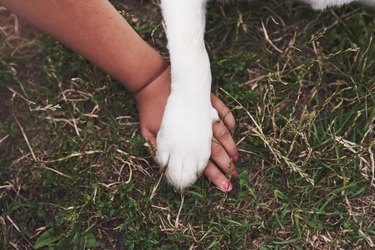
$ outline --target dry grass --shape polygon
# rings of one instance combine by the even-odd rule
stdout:
[[[245,2],[222,5],[211,3],[209,10],[206,38],[214,75],[213,89],[234,111],[238,125],[234,136],[240,149],[239,178],[234,183],[234,191],[227,195],[217,190],[203,178],[183,196],[173,193],[154,167],[139,131],[134,100],[120,85],[89,63],[60,44],[37,32],[4,10],[0,9],[0,149],[0,249],[60,248],[135,249],[174,249],[178,248],[203,249],[369,249],[375,245],[374,170],[375,71],[374,36],[374,11],[353,7],[319,13],[312,12],[305,6],[287,1],[258,1],[250,4]],[[166,55],[165,38],[157,7],[148,1],[140,5],[130,0],[126,5],[114,1],[119,10],[126,7],[139,16],[122,12],[141,35]]]

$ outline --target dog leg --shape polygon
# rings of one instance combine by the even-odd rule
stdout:
[[[212,133],[212,123],[218,119],[217,111],[212,108],[210,99],[211,79],[210,63],[204,42],[206,0],[161,0],[161,7],[166,26],[166,31],[171,63],[171,74],[172,80],[171,93],[168,99],[160,129],[157,136],[157,160],[160,166],[167,167],[165,174],[167,181],[174,186],[175,190],[182,191],[193,183],[202,173],[210,157]]]
[[[366,5],[370,6],[375,7],[375,0],[303,0],[303,1],[308,3],[315,9],[321,10],[326,8],[329,7],[336,6],[340,6],[354,2],[359,2]]]
[[[360,2],[368,6],[375,7],[375,0],[360,0]]]

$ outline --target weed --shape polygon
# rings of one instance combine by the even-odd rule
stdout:
[[[240,151],[239,176],[231,193],[223,194],[203,177],[182,196],[172,192],[152,163],[150,155],[140,134],[135,101],[120,85],[83,58],[57,42],[39,33],[4,10],[0,10],[0,249],[33,249],[82,249],[86,248],[113,249],[286,249],[369,249],[374,247],[375,235],[374,181],[375,61],[374,33],[375,29],[374,11],[355,6],[318,13],[301,4],[287,1],[254,1],[249,2],[232,2],[226,5],[212,2],[209,7],[206,39],[214,75],[213,89],[235,113],[238,124],[234,135]],[[158,8],[150,2],[137,7],[136,1],[128,1],[127,7],[133,8],[138,17],[126,11],[121,12],[141,35],[166,56],[165,39]],[[118,1],[113,1],[121,11],[124,6]]]

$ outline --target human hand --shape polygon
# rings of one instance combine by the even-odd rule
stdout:
[[[214,183],[221,191],[228,192],[232,190],[232,186],[224,173],[231,173],[232,178],[239,176],[232,161],[238,160],[238,151],[231,134],[235,127],[235,120],[233,115],[225,104],[219,100],[216,96],[212,94],[211,99],[212,106],[217,110],[220,120],[213,124],[213,133],[214,137],[212,142],[211,151],[211,158],[204,171],[204,175]],[[167,70],[150,84],[140,92],[136,94],[137,103],[140,116],[141,129],[143,137],[152,144],[156,146],[156,135],[159,130],[167,100],[170,93],[170,70]]]

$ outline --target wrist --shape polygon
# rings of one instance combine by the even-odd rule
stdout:
[[[157,75],[164,66],[165,62],[164,58],[155,50],[147,45],[145,48],[138,48],[136,52],[132,51],[135,55],[132,60],[127,62],[123,67],[123,73],[120,80],[123,85],[132,93],[136,93],[140,91],[141,88],[153,79],[155,75]]]
[[[133,91],[133,94],[136,96],[146,88],[148,87],[148,85],[152,84],[162,75],[167,71],[170,67],[168,63],[164,62],[160,69],[157,73],[150,77],[150,79],[146,81],[142,84],[140,84],[139,88],[137,90]]]
[[[138,109],[143,109],[143,104],[148,102],[152,100],[159,100],[165,102],[171,91],[171,79],[170,66],[166,63],[162,68],[148,83],[143,86],[137,91],[133,93],[138,105]]]

